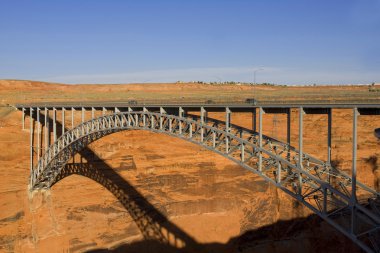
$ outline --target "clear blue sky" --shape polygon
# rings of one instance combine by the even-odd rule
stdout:
[[[0,79],[26,79],[72,83],[104,83],[159,82],[182,80],[224,81],[229,80],[252,82],[254,69],[264,68],[256,73],[257,82],[266,82],[290,84],[335,83],[361,83],[380,82],[380,0],[290,0],[284,1],[278,0],[244,1],[240,0],[166,1],[79,0],[51,1],[36,0],[30,1],[0,0]]]

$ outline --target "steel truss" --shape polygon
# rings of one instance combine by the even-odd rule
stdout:
[[[209,119],[205,122],[204,117],[182,117],[166,114],[164,110],[158,113],[145,111],[116,112],[110,115],[106,115],[86,121],[72,129],[67,131],[52,144],[41,157],[35,167],[31,172],[30,181],[30,189],[50,188],[71,157],[94,141],[112,133],[124,130],[145,130],[177,137],[202,146],[219,154],[237,163],[246,169],[255,173],[296,199],[348,237],[367,252],[380,252],[380,218],[379,205],[380,193],[356,181],[354,185],[350,176],[334,168],[330,164],[315,158],[296,149],[290,145],[253,131],[235,126],[230,124],[227,116],[226,122]],[[356,191],[357,198],[352,198],[352,191]]]

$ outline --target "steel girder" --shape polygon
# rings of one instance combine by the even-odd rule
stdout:
[[[258,133],[228,124],[229,128],[226,132],[226,126],[223,122],[209,119],[205,122],[196,117],[188,118],[171,115],[146,111],[130,111],[116,113],[89,120],[66,132],[54,142],[40,159],[31,174],[30,181],[30,186],[32,190],[40,188],[50,188],[59,173],[73,155],[94,141],[99,139],[106,135],[123,130],[144,130],[171,135],[198,144],[223,156],[235,162],[245,168],[257,174],[306,206],[351,239],[367,252],[379,252],[380,245],[380,216],[378,204],[380,197],[380,193],[357,181],[357,191],[358,200],[352,201],[351,195],[352,189],[352,181],[351,177],[328,164],[307,154],[302,154],[301,163],[298,150],[275,139],[262,135],[261,146]]]

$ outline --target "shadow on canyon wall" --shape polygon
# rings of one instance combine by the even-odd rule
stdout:
[[[155,207],[130,184],[109,166],[88,150],[80,152],[88,159],[95,159],[95,162],[67,164],[56,179],[56,183],[64,178],[73,174],[84,176],[98,182],[113,194],[125,208],[134,220],[145,240],[119,245],[111,249],[101,248],[86,251],[91,253],[108,252],[227,252],[319,252],[362,252],[356,245],[332,228],[326,230],[320,229],[320,225],[323,221],[316,215],[284,221],[279,221],[273,224],[256,229],[247,231],[239,236],[232,238],[227,243],[199,243],[189,235],[167,219],[165,210],[159,210]]]
[[[309,217],[277,222],[273,224],[256,229],[247,231],[225,243],[200,243],[178,227],[168,219],[165,210],[159,210],[153,205],[111,167],[94,153],[90,148],[86,147],[78,153],[88,162],[67,164],[57,177],[55,183],[70,175],[75,174],[87,177],[99,183],[109,191],[118,199],[134,220],[145,240],[119,245],[110,249],[100,248],[90,250],[86,252],[195,252],[321,252],[362,252],[359,248],[348,239],[327,225],[320,227],[323,222],[317,215],[310,215]],[[62,125],[57,121],[57,133],[61,133]]]

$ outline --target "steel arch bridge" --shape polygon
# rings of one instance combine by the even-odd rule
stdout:
[[[230,124],[229,109],[226,107],[226,122],[206,118],[202,106],[199,117],[185,117],[181,112],[177,115],[168,114],[161,108],[160,112],[151,112],[144,107],[143,110],[136,111],[130,110],[122,112],[115,109],[114,113],[97,117],[92,114],[92,118],[65,132],[50,145],[38,161],[37,165],[31,170],[30,183],[31,190],[42,188],[50,188],[63,168],[71,157],[94,141],[113,133],[126,130],[143,130],[170,135],[194,143],[219,154],[235,162],[248,170],[257,174],[303,204],[316,214],[347,236],[367,252],[380,252],[380,215],[378,201],[380,197],[380,193],[370,188],[348,175],[331,166],[330,164],[302,152],[302,138],[300,138],[299,149],[262,134],[262,118],[263,108],[259,107],[259,132],[243,128]],[[300,111],[300,136],[302,136],[302,123],[303,107]]]

